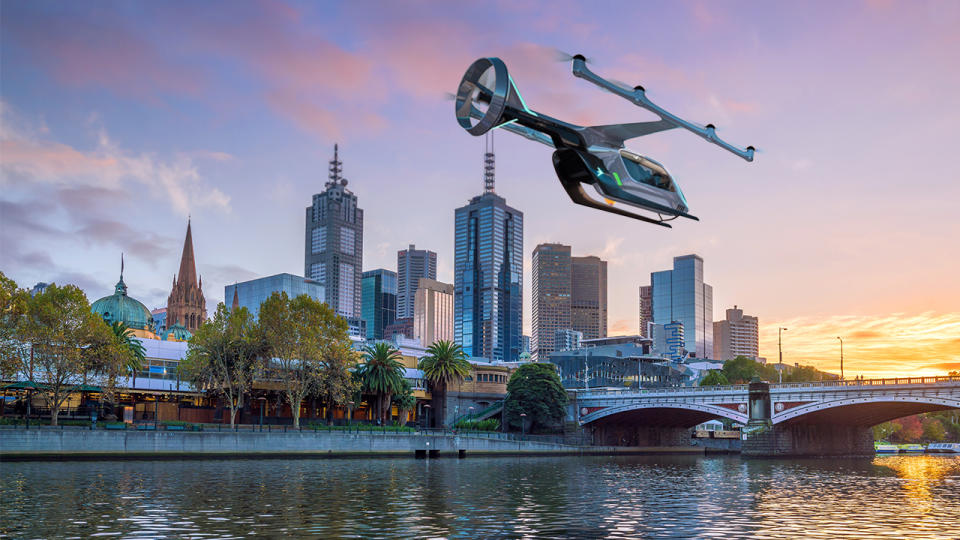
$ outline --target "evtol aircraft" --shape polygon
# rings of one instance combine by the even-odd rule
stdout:
[[[688,213],[689,207],[680,187],[663,166],[655,160],[626,149],[623,143],[630,139],[675,128],[683,128],[749,161],[753,160],[755,149],[752,145],[742,150],[720,139],[714,125],[699,126],[682,119],[651,102],[640,85],[631,89],[600,77],[588,68],[584,55],[574,55],[572,74],[656,114],[661,120],[644,122],[593,126],[577,126],[531,110],[522,98],[503,61],[496,57],[478,59],[468,68],[461,81],[455,98],[456,120],[470,135],[479,136],[495,128],[500,128],[554,148],[553,164],[559,180],[574,203],[667,227],[669,221],[681,216],[696,220],[695,216]],[[657,216],[640,214],[616,207],[616,202],[652,213]],[[592,185],[603,201],[590,197],[584,189],[584,184]]]

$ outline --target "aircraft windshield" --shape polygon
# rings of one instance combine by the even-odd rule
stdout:
[[[666,191],[675,192],[675,187],[668,173],[658,164],[641,156],[624,151],[621,151],[622,160],[627,171],[634,180]]]

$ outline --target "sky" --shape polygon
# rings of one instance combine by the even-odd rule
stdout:
[[[557,51],[585,54],[599,75],[645,87],[651,100],[690,121],[715,124],[724,140],[761,149],[752,164],[678,129],[630,141],[627,146],[664,164],[682,187],[697,222],[682,220],[669,230],[571,204],[556,179],[548,148],[505,132],[496,134],[497,192],[525,214],[524,327],[530,332],[530,253],[539,242],[571,244],[574,255],[598,255],[608,261],[610,335],[638,333],[639,286],[649,284],[649,272],[671,268],[673,257],[696,252],[705,259],[705,280],[713,286],[716,320],[733,304],[761,320],[761,356],[778,359],[777,327],[783,327],[783,361],[839,370],[839,336],[843,336],[846,376],[931,376],[960,368],[960,198],[954,134],[960,118],[959,2],[623,2],[501,1],[455,5],[447,2],[0,2],[0,268],[23,287],[42,281],[80,285],[91,300],[113,293],[123,252],[128,292],[152,308],[166,305],[189,217],[209,312],[223,298],[223,285],[282,272],[303,274],[304,210],[325,182],[334,143],[339,143],[345,175],[365,212],[364,269],[396,268],[396,252],[410,244],[438,252],[438,279],[453,282],[453,210],[482,191],[482,141],[459,128],[449,96],[476,57],[499,56],[532,109],[583,125],[651,120],[651,115],[572,76]]]

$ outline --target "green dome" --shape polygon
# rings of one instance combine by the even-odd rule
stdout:
[[[163,336],[164,341],[172,339],[180,341],[188,341],[192,335],[183,325],[177,323],[167,329]]]
[[[127,288],[121,276],[120,281],[117,283],[115,293],[110,296],[103,297],[92,304],[92,311],[102,316],[107,323],[122,322],[132,329],[152,330],[153,319],[149,310],[139,301],[127,295]]]

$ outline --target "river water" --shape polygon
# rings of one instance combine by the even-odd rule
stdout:
[[[960,457],[904,456],[833,460],[747,460],[734,457],[653,456],[645,457],[606,457],[386,459],[68,462],[0,463],[0,536],[12,538],[51,538],[100,536],[201,538],[306,536],[311,537],[405,538],[416,537],[480,538],[551,537],[608,538],[834,538],[838,536],[909,538],[960,538]]]

